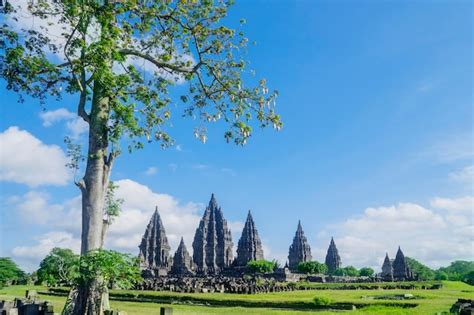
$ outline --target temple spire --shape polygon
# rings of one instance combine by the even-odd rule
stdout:
[[[326,257],[325,262],[328,268],[328,272],[331,274],[335,272],[335,270],[341,267],[341,259],[339,255],[338,250],[334,241],[334,237],[331,237],[330,245],[329,246]]]
[[[250,209],[247,216],[246,222],[243,229],[241,238],[239,239],[237,251],[237,257],[235,263],[239,266],[245,266],[248,261],[255,260],[259,260],[264,258],[262,244],[257,230]]]
[[[160,269],[164,270],[169,268],[169,255],[170,247],[166,236],[166,232],[159,214],[157,205],[151,219],[148,224],[140,245],[139,246],[139,256],[141,260],[141,264],[144,269],[156,270]]]
[[[393,262],[393,276],[395,280],[408,280],[413,278],[411,270],[408,265],[407,261],[404,254],[399,245],[396,255],[395,259]]]
[[[393,267],[387,251],[382,267],[382,271],[381,276],[382,280],[387,281],[393,281]]]
[[[171,271],[175,274],[182,275],[191,274],[193,270],[193,265],[192,260],[186,247],[184,241],[183,237],[181,237],[181,240],[179,245],[174,255],[173,260],[173,265]]]
[[[233,246],[231,234],[230,230],[227,225],[227,221],[224,219],[222,211],[218,204],[214,194],[212,194],[208,205],[200,222],[199,226],[196,231],[193,243],[193,260],[199,273],[217,273],[223,269],[231,265],[233,258],[233,254],[232,250]]]
[[[302,262],[309,261],[312,259],[310,246],[307,241],[307,239],[304,234],[300,221],[298,221],[297,229],[291,245],[289,249],[288,262],[289,260],[289,268],[292,270],[297,270],[298,264]]]

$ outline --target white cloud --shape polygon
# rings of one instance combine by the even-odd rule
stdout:
[[[59,122],[66,121],[66,128],[69,132],[69,136],[74,139],[79,139],[81,135],[88,131],[88,125],[83,119],[79,117],[75,114],[69,111],[65,108],[61,108],[51,111],[47,111],[40,113],[40,118],[42,119],[44,127],[49,127]]]
[[[192,166],[194,169],[201,170],[205,170],[210,168],[210,166],[205,164],[195,164]]]
[[[236,174],[234,170],[230,168],[221,168],[221,172],[222,172],[231,176],[236,176]]]
[[[70,133],[70,137],[74,139],[79,139],[81,135],[87,132],[89,128],[89,126],[82,118],[78,117],[75,118],[66,122],[66,127]]]
[[[70,120],[76,117],[77,116],[73,113],[64,108],[60,108],[52,111],[47,111],[40,113],[40,117],[43,122],[43,126],[45,127],[49,127],[53,125],[54,123],[59,122],[65,120]]]
[[[423,154],[435,159],[438,163],[447,163],[455,161],[470,160],[474,159],[474,152],[473,137],[472,133],[466,133],[464,134],[450,135],[425,150]]]
[[[180,144],[176,145],[176,150],[180,152],[184,151],[183,150],[182,145],[178,145]]]
[[[431,206],[438,209],[430,209],[414,203],[402,203],[387,207],[367,208],[361,215],[347,219],[337,224],[330,226],[326,229],[333,232],[344,265],[370,266],[379,271],[386,251],[393,257],[399,245],[400,245],[406,256],[412,257],[432,267],[447,265],[452,261],[458,259],[471,259],[474,255],[473,243],[474,238],[473,221],[474,210],[471,197],[465,197],[457,199],[436,198],[431,202]],[[315,250],[317,258],[323,260],[328,247],[320,247]],[[326,232],[319,236],[330,242]],[[454,213],[453,210],[463,210]]]
[[[29,271],[32,271],[38,268],[40,261],[55,247],[68,248],[79,254],[80,249],[80,242],[79,238],[73,236],[73,234],[61,231],[51,231],[36,238],[36,243],[31,246],[18,246],[13,248],[12,255],[16,261],[24,268]]]
[[[456,181],[465,182],[472,184],[474,181],[474,165],[464,167],[462,170],[454,171],[449,174],[449,178]]]
[[[158,169],[155,167],[149,167],[145,170],[144,174],[150,176],[155,175],[157,173]]]
[[[72,176],[65,165],[68,161],[63,151],[57,145],[46,145],[27,131],[18,129],[18,127],[14,126],[9,128],[0,134],[0,180],[14,182],[28,185],[32,187],[43,185],[66,185]]]

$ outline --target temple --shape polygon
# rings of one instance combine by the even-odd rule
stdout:
[[[393,265],[393,276],[394,280],[398,281],[409,280],[413,279],[413,276],[410,268],[400,247],[399,247],[394,261],[393,262],[392,267]]]
[[[337,269],[341,267],[342,263],[341,264],[341,259],[339,255],[338,251],[333,238],[331,238],[331,240],[327,253],[325,260],[325,264],[327,265],[329,274],[333,274]]]
[[[297,230],[293,239],[293,243],[290,245],[288,259],[289,264],[288,266],[291,271],[296,271],[298,267],[298,264],[302,262],[311,261],[312,258],[311,253],[311,249],[306,237],[305,237],[300,221],[298,221],[298,225]]]
[[[209,204],[205,211],[198,228],[196,230],[193,245],[193,260],[196,265],[196,271],[200,274],[213,274],[218,273],[224,269],[231,266],[233,259],[233,246],[231,232],[227,225],[227,221],[224,219],[222,210],[218,205],[213,193],[212,195]]]
[[[242,232],[242,235],[238,243],[237,253],[237,257],[234,264],[237,266],[246,266],[249,261],[254,260],[259,260],[264,259],[262,244],[260,238],[250,211],[249,211],[245,225]]]
[[[173,264],[171,269],[171,273],[178,275],[192,275],[193,273],[194,266],[193,262],[185,245],[183,238],[182,237],[180,243],[174,255],[173,260]]]
[[[393,281],[393,269],[392,262],[389,257],[388,254],[387,252],[382,266],[382,272],[380,275],[381,279],[384,281]]]
[[[142,268],[149,271],[153,275],[157,276],[160,275],[166,275],[170,266],[170,261],[169,257],[170,247],[167,239],[165,230],[158,211],[158,207],[156,207],[153,216],[148,224],[140,245],[139,246],[139,256]]]

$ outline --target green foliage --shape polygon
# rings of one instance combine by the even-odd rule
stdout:
[[[320,263],[316,261],[307,261],[305,262],[300,262],[297,267],[297,270],[302,273],[315,274],[327,274],[328,270],[326,264]]]
[[[474,270],[472,271],[470,271],[464,274],[463,275],[462,281],[470,285],[474,286]]]
[[[313,300],[314,304],[320,306],[327,306],[331,304],[332,302],[330,298],[326,297],[317,296],[313,298]]]
[[[80,285],[89,283],[99,278],[103,279],[105,285],[126,289],[130,288],[141,280],[139,265],[139,260],[128,254],[121,253],[111,250],[99,250],[92,251],[87,254],[80,257],[80,266],[81,272],[76,279],[77,284]]]
[[[424,281],[434,280],[435,278],[435,273],[433,270],[414,259],[409,257],[406,257],[407,264],[408,264],[414,275],[417,279]]]
[[[369,277],[374,275],[375,271],[372,268],[368,267],[364,267],[360,269],[359,274],[361,276]]]
[[[79,256],[75,254],[69,249],[53,248],[49,254],[41,261],[40,266],[37,272],[37,275],[39,283],[44,283],[50,286],[71,286],[78,276],[79,268]]]
[[[474,271],[474,261],[454,261],[448,267],[444,267],[440,268],[436,271],[438,277],[442,273],[447,275],[447,280],[456,281],[463,281],[464,277],[471,272]]]
[[[106,219],[107,224],[112,224],[115,218],[118,217],[121,211],[121,205],[123,204],[124,200],[120,198],[115,198],[115,193],[116,189],[120,186],[114,184],[112,181],[109,181],[108,189],[107,189],[105,198],[104,211],[104,215]]]
[[[0,287],[12,284],[17,284],[25,282],[26,277],[26,273],[20,269],[17,265],[11,258],[7,257],[0,257]]]
[[[359,271],[354,267],[352,266],[349,266],[345,267],[336,269],[334,274],[337,276],[350,276],[354,277],[359,276]]]
[[[448,274],[446,272],[442,271],[439,271],[439,270],[435,272],[435,280],[448,280],[449,278]]]
[[[250,272],[257,273],[270,273],[274,271],[275,266],[275,262],[271,261],[263,260],[252,260],[247,263],[247,267]]]

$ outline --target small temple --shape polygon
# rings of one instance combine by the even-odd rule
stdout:
[[[311,249],[303,230],[300,221],[298,222],[297,230],[293,239],[293,243],[290,246],[289,250],[288,261],[289,265],[288,266],[290,270],[295,271],[297,270],[298,264],[302,262],[311,261],[312,258],[311,253]]]
[[[179,275],[187,275],[185,274],[192,275],[194,270],[193,262],[185,245],[183,237],[180,242],[180,243],[174,255],[173,260],[173,264],[171,269],[171,273]]]
[[[327,265],[329,274],[332,274],[338,269],[342,266],[341,259],[339,255],[338,250],[334,241],[333,237],[332,236],[327,252],[325,260],[325,264]]]
[[[250,210],[249,210],[245,225],[243,229],[241,238],[239,240],[237,250],[237,257],[235,261],[234,265],[239,266],[246,266],[249,261],[254,260],[259,260],[264,259],[262,244],[252,216]]]
[[[393,281],[393,269],[392,262],[389,257],[388,254],[387,252],[382,266],[382,271],[380,275],[380,276],[383,281]]]

